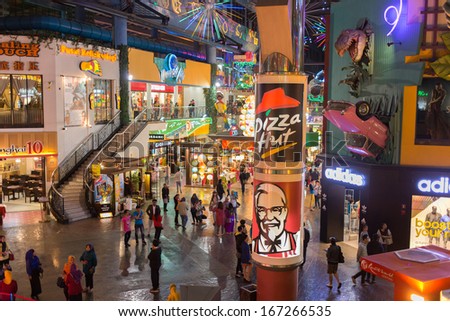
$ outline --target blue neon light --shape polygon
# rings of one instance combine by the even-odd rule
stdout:
[[[400,4],[398,8],[394,6],[388,6],[384,12],[384,19],[386,23],[392,27],[387,36],[390,36],[391,34],[395,29],[396,28],[400,18],[400,16],[402,12],[403,0],[400,0]],[[393,21],[388,19],[388,13],[392,10],[394,10],[395,17]]]

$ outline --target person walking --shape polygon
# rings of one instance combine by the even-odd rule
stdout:
[[[218,181],[216,190],[220,201],[223,200],[224,192],[225,194],[224,188],[222,182],[223,181],[219,179],[219,181]]]
[[[147,236],[150,238],[151,238],[151,228],[153,225],[153,220],[155,215],[157,214],[161,214],[161,210],[159,206],[158,204],[157,206],[157,201],[156,199],[152,199],[152,203],[148,206],[146,212],[149,218],[149,227]]]
[[[30,281],[31,291],[31,298],[35,300],[39,300],[39,296],[42,292],[41,284],[40,279],[43,274],[43,270],[39,258],[36,254],[34,249],[31,249],[26,252],[25,260],[26,262],[26,270],[28,277]]]
[[[125,210],[124,215],[121,220],[122,221],[124,236],[124,244],[126,248],[130,247],[129,241],[131,236],[131,217],[130,212],[129,210]]]
[[[82,294],[83,290],[82,286],[81,281],[83,274],[77,267],[75,263],[72,263],[70,267],[70,272],[67,276],[67,281],[68,293],[69,297],[68,301],[82,301]]]
[[[86,289],[84,289],[84,292],[92,293],[93,292],[94,282],[93,278],[97,264],[97,259],[96,254],[94,248],[92,244],[88,243],[85,247],[85,251],[81,254],[80,261],[82,262],[83,266],[83,272],[85,276]]]
[[[250,248],[248,243],[247,242],[248,236],[244,233],[242,237],[243,239],[241,245],[242,249],[241,256],[241,260],[243,272],[243,277],[244,281],[250,283],[251,281],[252,268],[251,259]]]
[[[167,205],[169,202],[169,189],[167,185],[168,184],[164,184],[162,190],[162,195],[164,207],[163,206],[164,213],[167,213]]]
[[[367,250],[367,245],[371,239],[367,236],[369,235],[364,234],[358,246],[357,257],[357,262],[359,263],[360,267],[360,268],[359,272],[352,276],[351,279],[354,285],[356,285],[356,279],[361,276],[361,285],[365,286],[366,285],[367,285],[365,281],[366,274],[365,270],[362,269],[361,266],[362,259],[368,255]]]
[[[382,244],[379,241],[379,237],[377,233],[373,233],[375,234],[372,234],[372,237],[367,245],[367,252],[368,256],[379,254],[383,253],[384,252]],[[370,283],[371,284],[375,283],[375,275],[367,272],[366,275],[366,282]]]
[[[180,200],[180,196],[181,195],[177,194],[173,197],[174,203],[175,218],[174,219],[175,227],[177,227],[182,226],[179,223],[179,212],[177,208]]]
[[[235,227],[234,229],[235,219],[235,208],[234,208],[232,203],[230,202],[228,202],[225,211],[225,220],[226,218],[225,225],[225,232],[228,234],[233,234]]]
[[[174,179],[176,183],[177,193],[183,194],[182,193],[182,180],[183,178],[182,173],[180,169],[178,169],[174,176]]]
[[[300,266],[301,266],[302,268],[306,261],[306,256],[308,244],[310,240],[310,233],[308,229],[306,227],[304,222],[303,230],[304,228],[303,249],[303,261]]]
[[[216,213],[216,230],[217,236],[221,236],[224,234],[225,216],[224,205],[221,201],[220,203],[219,201],[218,206]]]
[[[321,189],[321,185],[319,181],[320,180],[316,180],[315,182],[314,189],[314,197],[315,203],[314,208],[318,208],[319,210],[320,206]]]
[[[242,243],[244,239],[244,235],[242,226],[239,226],[234,236],[235,236],[236,256],[237,260],[236,267],[236,273],[234,277],[239,278],[243,275],[243,271],[241,259],[242,253]]]
[[[333,275],[336,280],[338,284],[338,290],[341,288],[342,284],[339,279],[338,270],[338,266],[342,252],[341,248],[336,243],[336,238],[332,237],[330,237],[330,243],[331,243],[326,253],[327,261],[327,272],[329,276],[329,282],[327,285],[328,288],[332,289],[333,285]]]
[[[197,219],[196,215],[197,209],[197,205],[199,201],[198,197],[197,197],[196,193],[194,193],[191,198],[191,209],[192,221],[192,225],[197,225]]]
[[[242,197],[244,196],[245,190],[245,185],[247,180],[247,176],[245,172],[246,171],[241,171],[240,175],[239,176],[240,183],[241,185]]]
[[[155,213],[155,214],[153,217],[154,224],[155,230],[155,235],[154,239],[158,241],[159,241],[162,229],[163,229],[162,220],[162,216],[160,212],[159,213]]]
[[[151,250],[148,256],[151,273],[152,289],[149,291],[152,293],[157,293],[160,291],[159,286],[159,270],[161,266],[161,258],[162,250],[160,246],[158,245],[160,244],[158,240],[153,240]]]
[[[136,210],[133,212],[133,216],[135,224],[135,234],[136,244],[140,243],[139,242],[138,237],[138,231],[140,231],[142,241],[143,245],[146,245],[144,232],[143,217],[144,214],[139,204],[136,206]]]
[[[213,217],[213,224],[215,227],[216,219],[216,214],[217,208],[219,201],[220,201],[218,196],[217,191],[214,191],[211,198],[209,206],[209,210]]]
[[[189,208],[187,204],[186,199],[184,196],[178,204],[177,208],[181,217],[182,225],[183,230],[185,230],[188,219],[188,214]]]
[[[379,237],[379,241],[382,245],[385,253],[389,251],[390,244],[391,245],[393,244],[393,240],[391,231],[388,228],[386,223],[382,223],[380,227],[377,232],[377,233]]]
[[[75,256],[71,255],[69,255],[67,261],[64,265],[63,271],[62,273],[64,281],[64,286],[63,291],[67,302],[68,300],[69,302],[69,297],[67,281],[67,277],[70,273],[70,270],[71,266],[75,261]]]
[[[189,104],[188,106],[189,118],[193,118],[195,113],[195,101],[196,100],[192,99]]]
[[[0,283],[0,301],[15,301],[15,294],[16,294],[18,290],[18,286],[16,280],[13,279],[12,272],[8,270],[4,270],[4,278]]]

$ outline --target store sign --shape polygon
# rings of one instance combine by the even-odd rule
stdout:
[[[246,52],[245,55],[234,55],[234,62],[252,62],[256,63],[256,56],[251,52]]]
[[[149,135],[158,134],[165,135],[166,140],[167,139],[184,138],[193,135],[200,135],[209,133],[209,126],[212,122],[212,120],[209,116],[204,118],[195,118],[187,120],[185,119],[175,119],[166,121],[166,130],[159,130],[150,132]]]
[[[93,59],[93,60],[82,62],[80,64],[80,70],[84,71],[88,71],[90,73],[101,77],[102,75],[102,70],[100,64],[97,60]]]
[[[450,178],[448,177],[440,177],[440,178],[436,180],[424,179],[420,180],[417,185],[419,191],[426,193],[447,194],[449,194],[450,190]]]
[[[38,71],[39,69],[39,63],[37,62],[30,62],[26,63],[21,61],[15,61],[11,63],[7,61],[0,61],[0,70],[3,71],[11,70],[18,71],[22,71],[26,70],[31,71]]]
[[[361,262],[361,269],[375,276],[380,277],[390,282],[394,282],[394,271],[387,269],[380,265],[370,261],[363,259]]]
[[[62,53],[72,55],[88,57],[95,59],[99,59],[106,60],[113,62],[117,61],[117,54],[112,54],[100,52],[101,51],[90,50],[82,48],[71,48],[64,46],[66,45],[61,45],[58,52]]]
[[[391,30],[388,32],[386,36],[390,36],[397,26],[401,15],[402,14],[403,0],[399,0],[399,6],[398,8],[392,5],[387,7],[384,12],[384,19],[387,24],[391,26]],[[392,10],[393,14],[393,16],[392,17],[390,13]]]
[[[365,177],[364,175],[356,174],[352,173],[350,169],[347,169],[343,170],[343,169],[339,167],[335,169],[329,168],[328,167],[325,171],[325,177],[328,179],[357,186],[364,186],[365,184]]]
[[[166,141],[162,142],[158,142],[153,144],[153,149],[158,148],[164,147],[168,147],[172,145],[174,143],[171,141]]]
[[[149,140],[163,140],[165,139],[165,135],[163,134],[149,134]]]
[[[0,42],[0,55],[12,56],[27,57],[39,57],[40,45],[35,43],[22,43],[18,41],[9,41],[5,42]]]
[[[0,147],[0,157],[3,156],[17,156],[34,155],[41,154],[44,149],[44,144],[40,141],[30,141],[25,144],[27,145],[19,146],[15,146],[13,143],[11,146],[7,147]]]

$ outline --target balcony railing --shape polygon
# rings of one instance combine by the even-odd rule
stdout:
[[[51,179],[51,186],[48,197],[51,211],[57,220],[63,223],[68,223],[64,213],[64,196],[57,190],[61,185],[81,164],[89,155],[93,151],[104,145],[105,142],[115,133],[120,129],[120,111],[105,125],[98,131],[87,136],[63,161],[59,163],[58,167],[53,171]]]
[[[152,107],[146,110],[148,111],[146,116],[148,120],[155,121],[162,121],[170,119],[182,119],[195,118],[199,118],[203,117],[206,113],[206,106],[197,106],[193,107],[187,106],[183,106],[181,107],[171,107],[173,108],[165,107]]]

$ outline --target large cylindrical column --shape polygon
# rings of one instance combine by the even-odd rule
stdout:
[[[303,237],[302,228],[304,177],[305,171],[303,149],[305,142],[306,125],[304,112],[307,94],[307,76],[301,73],[303,52],[303,14],[304,0],[279,1],[259,0],[256,9],[260,30],[262,66],[261,72],[257,77],[256,94],[254,192],[254,206],[252,228],[252,258],[257,268],[257,298],[261,301],[288,301],[297,300],[298,292],[298,269],[302,261]],[[275,38],[273,29],[278,30]]]

